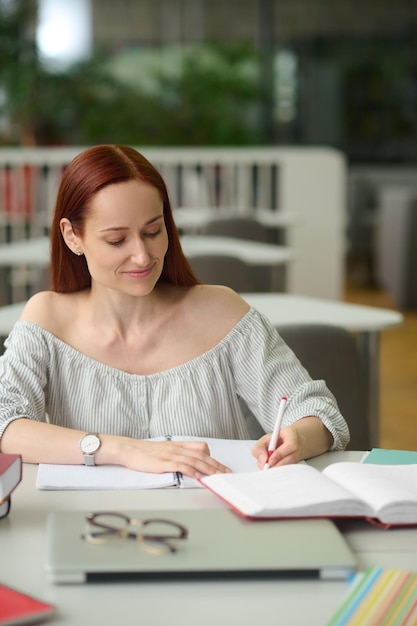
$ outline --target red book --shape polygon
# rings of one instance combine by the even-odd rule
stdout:
[[[22,624],[38,623],[42,620],[47,619],[55,613],[55,606],[45,602],[4,585],[0,584],[0,626],[8,626]]]
[[[22,477],[22,459],[21,455],[13,454],[0,453],[0,518],[5,516],[9,512],[10,504],[10,496],[12,492],[20,482]]]

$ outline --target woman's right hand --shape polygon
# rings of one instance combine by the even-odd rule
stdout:
[[[117,437],[116,456],[111,460],[106,458],[106,449],[113,448],[115,442],[113,436],[101,435],[102,445],[96,454],[96,460],[97,464],[110,462],[123,465],[133,470],[156,473],[177,472],[195,479],[209,474],[230,472],[231,470],[210,456],[210,449],[205,441],[164,441],[158,442],[121,437]]]
[[[198,478],[208,474],[231,472],[228,468],[211,457],[208,445],[203,441],[150,441],[99,433],[101,444],[95,455],[95,463],[122,465],[134,470],[154,473],[177,472],[193,478]],[[79,443],[85,432],[24,418],[13,420],[6,428],[1,440],[1,451],[21,454],[24,462],[35,463],[80,464],[84,462]]]

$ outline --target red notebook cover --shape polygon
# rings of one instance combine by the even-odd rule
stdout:
[[[0,453],[0,474],[1,474],[5,473],[8,468],[16,461],[16,459],[20,457],[20,455],[16,454]]]
[[[5,585],[0,584],[0,626],[5,626],[25,624],[38,623],[51,617],[55,612],[55,606],[28,595]]]
[[[14,454],[0,453],[0,503],[4,500],[9,497],[11,493],[19,483],[22,477],[22,459],[20,454]]]

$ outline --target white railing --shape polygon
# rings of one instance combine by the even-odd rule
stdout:
[[[243,214],[250,214],[260,207],[291,212],[296,216],[296,225],[287,230],[286,244],[293,248],[296,258],[287,269],[287,288],[288,292],[340,300],[343,291],[345,250],[346,194],[346,164],[344,156],[340,152],[325,148],[138,148],[161,172],[168,186],[173,208],[181,206],[225,206],[237,208]],[[0,219],[2,241],[44,235],[48,229],[63,169],[84,147],[58,148],[41,148],[0,148]]]

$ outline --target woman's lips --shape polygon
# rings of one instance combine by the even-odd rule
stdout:
[[[152,267],[145,269],[136,269],[128,270],[123,272],[124,275],[129,276],[133,278],[145,278],[151,274],[153,269],[153,265]]]

